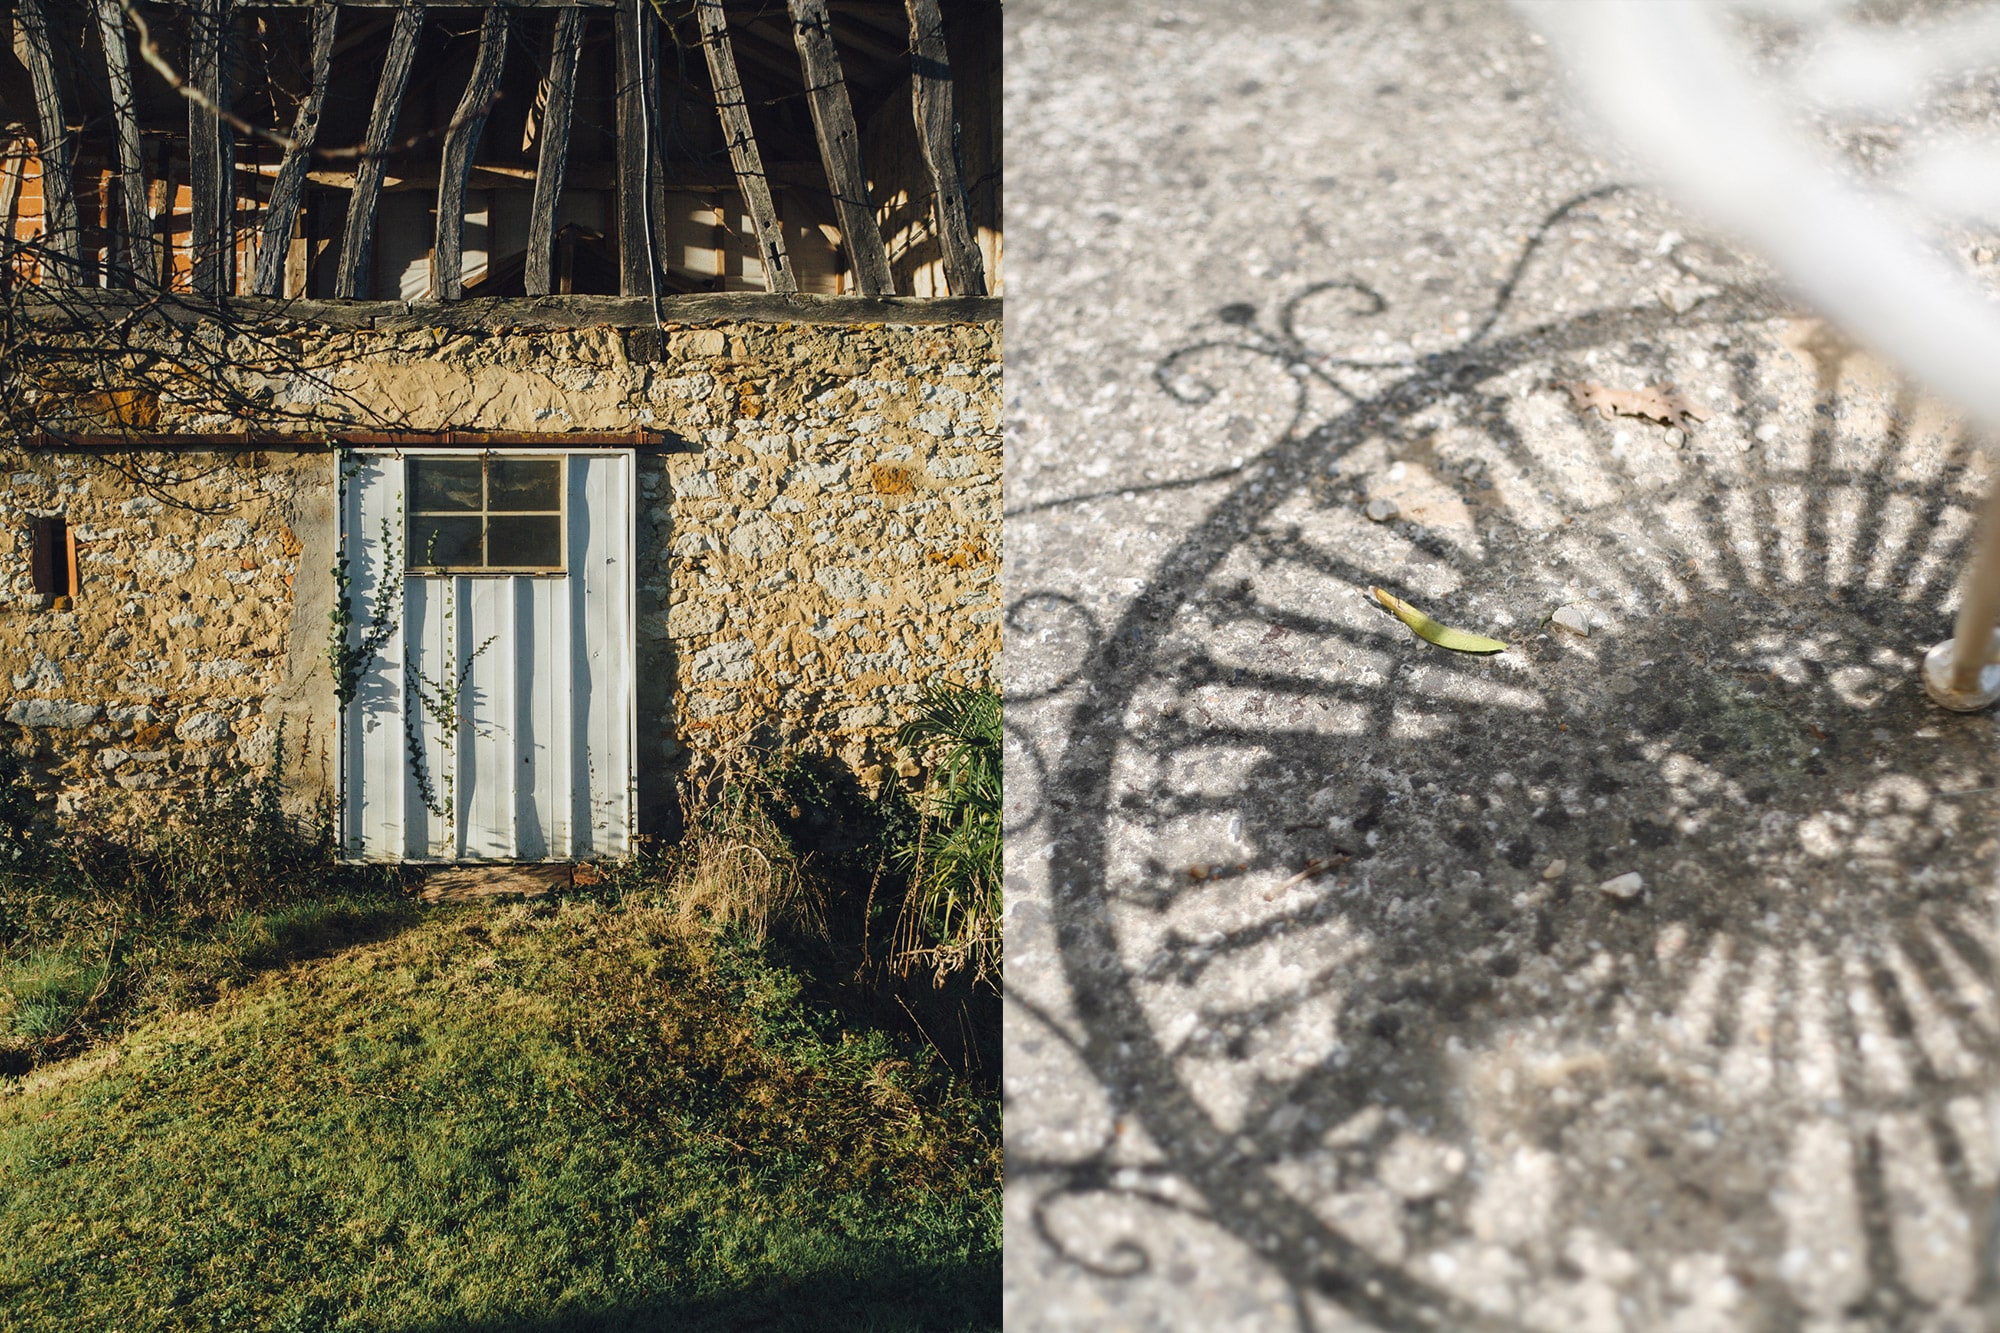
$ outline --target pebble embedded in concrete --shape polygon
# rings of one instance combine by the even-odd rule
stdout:
[[[1551,617],[1551,622],[1556,626],[1580,637],[1588,637],[1590,633],[1590,619],[1586,608],[1576,604],[1567,604],[1558,608]]]
[[[1676,315],[1684,315],[1710,295],[1708,291],[1697,287],[1677,286],[1669,286],[1660,290],[1660,300],[1665,307]]]
[[[1467,1162],[1466,1154],[1461,1148],[1426,1136],[1407,1132],[1398,1136],[1377,1162],[1377,1175],[1382,1184],[1401,1199],[1414,1202],[1440,1195],[1450,1188],[1464,1172]]]
[[[1644,890],[1644,880],[1639,872],[1627,872],[1601,882],[1598,887],[1600,892],[1609,897],[1628,901],[1638,896]]]

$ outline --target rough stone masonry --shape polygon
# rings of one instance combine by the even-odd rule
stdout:
[[[468,302],[441,328],[403,306],[290,307],[245,326],[167,319],[109,356],[101,327],[73,327],[11,354],[6,387],[17,418],[0,458],[0,519],[9,534],[0,597],[5,736],[61,812],[126,817],[208,773],[269,765],[282,732],[287,789],[309,801],[332,792],[335,695],[328,653],[335,600],[340,431],[662,431],[667,444],[638,451],[638,652],[641,822],[689,757],[752,741],[837,753],[870,785],[901,761],[892,734],[930,680],[990,681],[1000,644],[1000,337],[997,302],[822,303],[708,297],[685,323],[549,328]],[[75,596],[37,595],[30,570],[33,519],[62,518],[75,544]],[[58,437],[126,427],[158,434],[243,432],[240,448],[65,448]]]

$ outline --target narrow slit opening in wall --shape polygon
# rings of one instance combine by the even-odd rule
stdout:
[[[65,599],[73,598],[77,590],[76,556],[74,535],[64,518],[34,519],[32,526],[31,570],[34,592],[39,595]]]

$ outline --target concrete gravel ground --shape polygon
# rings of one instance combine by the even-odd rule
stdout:
[[[1988,464],[1951,416],[1786,299],[1759,267],[1596,158],[1568,131],[1545,49],[1498,3],[1014,4],[1009,13],[1008,738],[1007,1320],[1009,1329],[1982,1329],[1979,1243],[2000,1169],[1993,1071],[2000,1035],[1993,719],[1930,706],[1914,675],[1923,650],[1944,636]],[[1581,412],[1567,382],[1633,389],[1670,383],[1707,418],[1677,425]],[[1510,647],[1488,657],[1423,644],[1368,597],[1373,585]]]

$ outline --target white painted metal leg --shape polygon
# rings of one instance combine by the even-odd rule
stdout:
[[[1954,637],[1933,647],[1925,657],[1922,673],[1926,690],[1934,701],[1954,711],[1977,711],[2000,699],[2000,607],[2000,483],[1996,483],[1989,493],[1979,531],[1978,546],[1957,619]]]

